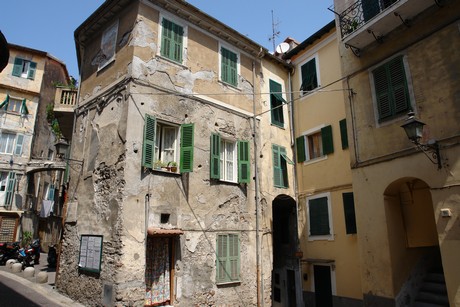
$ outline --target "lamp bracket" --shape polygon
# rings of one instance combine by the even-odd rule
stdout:
[[[437,164],[438,168],[438,170],[442,168],[442,164],[440,155],[439,144],[435,140],[431,140],[426,144],[425,144],[417,142],[413,142],[425,155],[433,164]]]

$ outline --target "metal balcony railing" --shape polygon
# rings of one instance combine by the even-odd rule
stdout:
[[[387,9],[400,0],[358,0],[342,12],[338,14],[340,23],[340,27],[342,36],[344,38],[363,26],[370,20],[374,17]]]

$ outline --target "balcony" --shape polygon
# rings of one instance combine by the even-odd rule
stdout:
[[[380,41],[387,34],[403,24],[407,26],[412,18],[436,3],[436,0],[358,0],[350,6],[340,13],[334,12],[339,16],[340,28],[343,43],[355,49],[362,49],[375,41]]]
[[[74,116],[74,111],[76,106],[77,100],[77,89],[70,88],[64,87],[57,87],[56,92],[54,106],[54,117],[58,120],[61,131],[64,137],[71,141],[72,136],[72,132]]]

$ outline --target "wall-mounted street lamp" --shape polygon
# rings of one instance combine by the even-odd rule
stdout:
[[[83,162],[84,161],[67,158],[66,157],[67,153],[70,146],[66,139],[62,138],[55,143],[56,152],[56,156],[61,160],[77,162],[83,164]]]
[[[410,141],[416,145],[428,158],[433,164],[437,164],[439,170],[442,166],[438,142],[435,140],[430,140],[427,144],[419,143],[423,135],[423,129],[424,123],[415,118],[415,115],[413,111],[408,113],[408,117],[405,123],[401,126],[405,131]]]

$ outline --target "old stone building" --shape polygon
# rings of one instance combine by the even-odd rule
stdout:
[[[290,296],[292,304],[301,303],[299,260],[295,257],[298,247],[290,117],[288,87],[288,66],[259,45],[184,1],[146,1],[108,0],[75,31],[75,35],[81,78],[71,145],[71,172],[65,231],[57,283],[59,289],[80,302],[90,305],[210,305],[247,306],[261,304],[271,305],[273,286],[277,285],[275,295]]]

